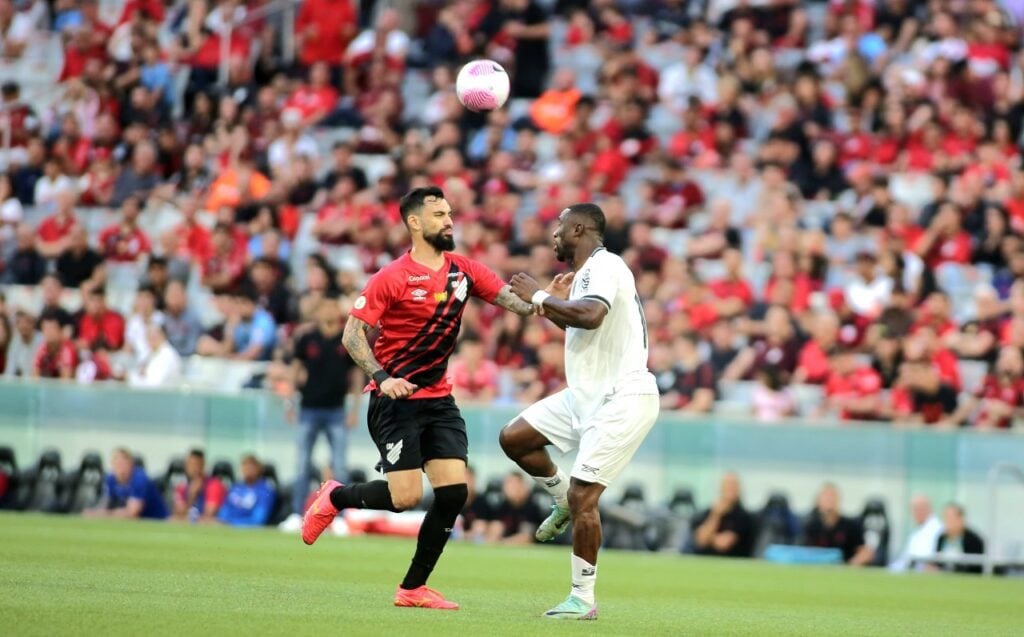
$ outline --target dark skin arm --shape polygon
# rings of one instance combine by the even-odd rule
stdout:
[[[564,300],[552,295],[545,300],[542,306],[543,314],[561,327],[572,327],[590,330],[599,328],[608,312],[608,307],[599,301],[588,299]],[[540,288],[536,280],[524,273],[520,273],[513,276],[511,283],[512,291],[524,301],[529,301]]]

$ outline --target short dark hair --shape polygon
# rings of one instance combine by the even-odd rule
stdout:
[[[444,192],[440,187],[434,186],[414,188],[401,198],[399,205],[400,212],[403,222],[407,222],[409,215],[420,210],[428,199],[432,198],[441,199],[445,198]]]
[[[50,308],[43,311],[39,318],[40,325],[46,322],[56,322],[61,325],[61,317],[58,310],[54,308]]]
[[[188,456],[198,458],[205,461],[205,453],[203,449],[199,448],[192,448],[189,452]]]
[[[605,216],[602,209],[596,204],[587,202],[574,204],[567,208],[571,214],[579,215],[585,217],[593,223],[594,228],[599,236],[603,238],[606,225]]]
[[[157,256],[152,256],[147,265],[147,269],[151,269],[155,267],[162,267],[166,268],[168,266],[168,262],[165,257]]]

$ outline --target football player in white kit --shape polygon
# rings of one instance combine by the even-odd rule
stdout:
[[[537,306],[537,312],[565,330],[565,368],[568,387],[528,407],[501,431],[500,440],[504,452],[556,499],[550,515],[539,527],[535,537],[540,541],[550,541],[573,523],[572,588],[568,599],[545,613],[546,617],[568,619],[597,619],[597,607],[594,596],[601,527],[598,505],[600,495],[625,467],[655,422],[659,411],[659,397],[655,379],[648,369],[648,330],[632,272],[621,258],[603,248],[605,217],[599,206],[591,203],[574,204],[560,214],[553,241],[557,258],[572,265],[572,272],[557,277],[547,290],[541,290],[537,282],[526,274],[517,274],[511,279],[512,292]],[[578,450],[569,478],[553,463],[546,448],[550,444],[563,453]]]

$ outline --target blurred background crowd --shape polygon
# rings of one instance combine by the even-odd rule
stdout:
[[[5,374],[167,386],[197,378],[291,391],[297,338],[338,325],[366,277],[408,248],[396,201],[409,187],[441,185],[456,212],[458,250],[480,259],[505,277],[522,270],[546,281],[558,272],[550,237],[553,219],[570,202],[596,200],[608,215],[607,245],[633,267],[652,336],[651,363],[667,409],[751,415],[763,421],[800,417],[1010,429],[1024,402],[1024,175],[1020,165],[1024,96],[1020,2],[988,0],[706,0],[374,2],[370,0],[177,0],[0,0],[0,282],[0,367]],[[545,322],[470,305],[450,372],[459,398],[527,403],[564,385],[560,332]],[[512,77],[512,99],[504,109],[486,115],[465,112],[453,94],[459,64],[482,55],[503,63]]]

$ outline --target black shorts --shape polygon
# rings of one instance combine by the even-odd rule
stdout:
[[[375,394],[370,397],[367,417],[369,432],[381,455],[381,467],[384,473],[402,470],[421,469],[427,461],[435,459],[468,459],[468,442],[465,423],[453,397],[395,400]]]

